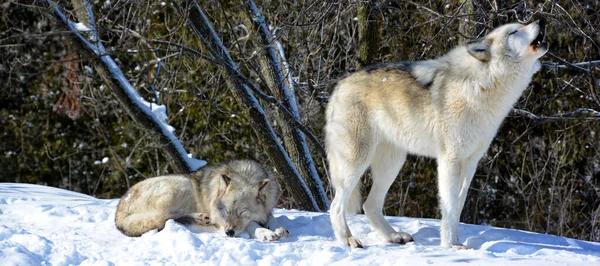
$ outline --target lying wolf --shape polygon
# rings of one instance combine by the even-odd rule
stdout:
[[[138,236],[153,229],[163,230],[166,220],[171,219],[183,224],[192,224],[204,226],[214,226],[224,231],[227,236],[234,237],[245,231],[252,237],[264,241],[275,241],[288,235],[288,231],[282,227],[272,215],[272,211],[281,193],[281,189],[274,177],[255,161],[245,160],[238,160],[229,162],[218,166],[206,167],[195,173],[186,175],[169,175],[150,178],[134,185],[121,199],[118,205],[115,219],[116,227],[124,234],[128,236]]]
[[[460,246],[458,231],[459,218],[478,162],[488,148],[501,123],[531,81],[532,77],[540,68],[539,58],[548,51],[548,45],[543,40],[543,22],[535,22],[527,25],[510,24],[499,27],[480,39],[454,49],[447,54],[435,60],[386,64],[367,68],[350,75],[339,82],[330,99],[326,114],[326,146],[332,184],[335,189],[335,196],[331,206],[331,221],[337,239],[354,248],[362,246],[360,241],[352,236],[345,217],[347,213],[359,211],[361,198],[357,184],[364,171],[370,166],[373,180],[373,185],[363,207],[368,220],[384,239],[393,243],[405,243],[413,240],[410,234],[395,231],[383,217],[382,208],[386,194],[406,159],[407,153],[437,158],[439,196],[442,216],[441,225],[441,247]]]

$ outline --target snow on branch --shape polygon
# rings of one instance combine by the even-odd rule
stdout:
[[[57,5],[51,0],[44,1],[50,6],[54,14],[62,24],[63,23],[79,42],[85,50],[100,58],[103,67],[109,74],[111,86],[120,101],[132,117],[145,128],[151,130],[159,139],[166,151],[173,160],[176,170],[183,172],[192,172],[197,170],[206,164],[205,161],[196,159],[186,152],[183,146],[177,137],[173,134],[174,128],[167,124],[166,106],[153,104],[148,102],[140,96],[136,90],[129,82],[119,67],[109,54],[106,53],[106,49],[98,38],[93,15],[90,4],[86,1],[86,8],[90,20],[88,24],[91,28],[81,23],[75,23],[67,18]]]
[[[288,83],[281,65],[286,66],[288,77],[291,77],[290,73],[282,48],[278,52],[273,46],[276,41],[268,28],[264,17],[253,0],[247,0],[247,10],[263,42],[266,51],[267,67],[271,73],[268,78],[272,78],[273,82],[281,97],[285,107],[290,111],[296,121],[300,121],[300,115],[295,95],[291,89],[293,82]],[[293,145],[297,152],[298,167],[304,167],[306,177],[310,182],[310,184],[319,195],[318,199],[325,208],[329,208],[329,202],[323,185],[320,178],[306,142],[306,137],[300,128],[287,126],[291,129],[293,143],[288,145]],[[283,121],[287,124],[289,122]]]

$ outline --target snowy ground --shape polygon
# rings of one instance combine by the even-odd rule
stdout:
[[[196,228],[187,228],[170,220],[161,232],[152,231],[138,238],[130,238],[121,234],[114,226],[114,213],[118,200],[101,200],[81,194],[55,188],[24,184],[0,183],[0,265],[268,265],[427,265],[431,264],[442,265],[462,264],[479,265],[600,265],[600,243],[595,243],[522,231],[464,224],[460,224],[461,241],[471,249],[465,250],[444,249],[439,247],[439,220],[388,217],[394,227],[414,235],[415,242],[402,246],[383,243],[372,230],[364,216],[360,215],[348,219],[352,230],[363,242],[365,249],[350,250],[334,240],[328,214],[281,210],[277,210],[275,216],[291,233],[290,237],[279,242],[267,243],[245,238],[229,238],[218,232],[203,232]]]

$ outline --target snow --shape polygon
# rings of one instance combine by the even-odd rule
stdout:
[[[118,199],[104,200],[81,194],[56,188],[26,184],[0,183],[0,264],[5,265],[341,265],[460,265],[468,264],[473,265],[600,265],[600,244],[561,237],[495,227],[460,224],[460,240],[470,249],[464,250],[448,249],[439,247],[439,220],[398,217],[387,217],[394,228],[413,234],[415,242],[404,245],[386,244],[381,240],[368,224],[366,217],[359,215],[349,218],[350,227],[365,245],[365,249],[351,250],[335,240],[327,213],[314,213],[279,209],[274,213],[280,223],[290,231],[290,237],[278,242],[262,242],[248,238],[246,233],[240,238],[230,238],[219,232],[205,228],[183,226],[170,220],[163,231],[151,231],[138,238],[132,238],[122,235],[114,226],[114,214]]]
[[[111,4],[110,0],[106,0],[103,5],[102,8],[103,9],[109,8]]]
[[[92,33],[92,30],[84,24],[82,23],[72,23],[73,26],[75,30],[85,34],[89,34],[89,36],[90,40],[95,42],[97,40],[94,34],[90,34]]]
[[[75,28],[77,31],[84,32],[91,31],[91,29],[87,27],[87,26],[82,23],[74,23]]]

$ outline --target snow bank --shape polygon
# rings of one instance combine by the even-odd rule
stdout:
[[[55,188],[24,184],[0,183],[0,265],[339,265],[463,265],[467,263],[473,265],[600,265],[600,244],[561,237],[493,227],[460,224],[461,241],[471,249],[465,250],[444,249],[439,247],[439,220],[395,217],[388,217],[393,227],[413,234],[415,242],[404,245],[385,244],[376,234],[362,215],[351,217],[349,221],[352,231],[364,242],[366,249],[351,250],[335,241],[328,214],[303,212],[291,210],[277,210],[275,215],[282,225],[289,229],[291,236],[279,242],[266,243],[251,239],[244,233],[241,238],[228,238],[222,233],[210,228],[186,227],[171,221],[167,222],[165,229],[159,232],[151,231],[138,238],[132,238],[122,235],[114,226],[114,213],[118,200],[100,200],[86,195]]]

